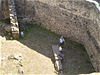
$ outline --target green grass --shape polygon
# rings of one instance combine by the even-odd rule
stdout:
[[[17,40],[24,40],[28,38],[26,37],[29,32],[31,33],[32,31],[32,29],[39,30],[39,31],[43,31],[44,33],[51,34],[55,36],[60,38],[61,36],[60,35],[50,31],[51,30],[48,30],[39,26],[40,25],[34,24],[27,24],[28,28],[29,29],[24,31],[25,36],[23,37],[21,37]]]
[[[0,20],[0,22],[8,24],[10,24],[10,18],[6,19],[4,19]]]
[[[69,45],[68,49],[74,49],[72,48],[79,50],[81,49],[85,51],[83,52],[86,52],[84,45],[77,42],[73,41],[68,38],[65,38],[66,42],[68,42],[68,47]]]
[[[53,35],[59,36],[60,38],[60,35],[50,31],[51,30],[48,30],[39,26],[40,25],[34,24],[27,24],[29,29],[28,30],[30,31],[34,28],[44,32],[47,33],[51,33]]]
[[[25,35],[24,38],[22,37],[17,40],[24,40],[28,38],[26,37],[28,33],[31,33],[32,31],[32,29],[36,29],[37,30],[45,32],[43,33],[52,34],[54,36],[56,37],[54,38],[60,38],[61,36],[61,35],[54,33],[56,32],[51,32],[51,31],[41,27],[39,25],[35,24],[27,24],[28,28],[28,30],[24,31]],[[84,45],[71,40],[69,38],[65,38],[64,36],[66,43],[67,41],[69,45],[68,49],[74,49],[72,48],[79,50],[81,49],[85,51],[83,52],[86,52]],[[31,38],[30,36],[29,38]]]

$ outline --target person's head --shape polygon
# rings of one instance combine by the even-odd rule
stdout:
[[[63,48],[63,45],[61,43],[60,47]]]
[[[61,39],[63,39],[63,36],[61,36]]]
[[[59,50],[60,51],[62,51],[62,47],[60,45]]]

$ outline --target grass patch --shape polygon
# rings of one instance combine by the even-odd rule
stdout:
[[[48,34],[52,34],[52,35],[60,38],[61,36],[60,35],[50,31],[50,30],[45,29],[47,28],[43,28],[36,24],[27,24],[28,28],[29,29],[24,31],[25,36],[22,38],[22,37],[17,40],[24,40],[28,38],[26,37],[28,33],[34,32],[31,30],[35,30],[42,31],[44,33]],[[30,39],[30,36],[29,37]]]
[[[90,64],[92,63],[88,60],[86,60],[87,65],[88,64]]]
[[[40,26],[36,24],[27,24],[28,28],[29,29],[24,31],[25,36],[18,39],[19,40],[24,40],[28,38],[32,38],[30,37],[32,36],[26,37],[28,33],[29,33],[34,34],[36,32],[34,31],[38,31],[37,30],[41,32],[41,31],[46,34],[48,34],[45,36],[51,35],[55,37],[57,39],[61,37],[61,35],[54,33],[56,32],[51,32],[51,31],[41,27],[42,26]],[[69,39],[70,38],[65,38],[65,40],[68,45],[68,49],[74,49],[81,50],[85,52],[86,52],[86,50],[84,46],[83,45],[83,44],[78,43]],[[38,37],[41,37],[41,35],[38,35]],[[33,33],[33,32],[34,32],[34,33]]]
[[[46,33],[52,33],[50,34],[55,35],[59,37],[60,37],[60,35],[50,31],[50,30],[47,29],[40,26],[36,24],[27,24],[30,32],[33,28],[38,30],[41,31],[45,32]]]
[[[86,51],[84,45],[77,42],[73,41],[68,38],[65,38],[66,42],[68,42],[68,47],[69,45],[68,49],[74,49],[81,50],[79,49],[84,50],[85,53]]]
[[[8,24],[10,24],[10,18],[6,19],[4,19],[0,20],[2,22]]]
[[[41,27],[42,26],[40,26],[36,24],[27,24],[28,28],[29,29],[24,31],[25,35],[22,39],[22,37],[17,40],[24,40],[28,38],[32,38],[30,37],[32,36],[26,37],[28,33],[32,33],[32,35],[34,30],[34,33],[36,29],[37,30],[41,32],[41,31],[46,34],[47,34],[47,36],[50,34],[56,38],[56,39],[61,37],[61,35],[54,33],[56,32],[51,32],[51,31]],[[86,51],[86,50],[84,46],[83,45],[83,44],[78,43],[69,39],[70,38],[65,38],[64,36],[66,43],[68,43],[68,49],[72,49],[83,50],[85,53]],[[32,30],[33,30],[33,31],[32,32]],[[38,36],[39,36],[39,35],[38,34]],[[41,38],[41,35],[40,36]]]

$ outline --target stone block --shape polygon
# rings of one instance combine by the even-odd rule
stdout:
[[[19,32],[17,31],[12,31],[12,35],[14,39],[18,39],[19,37]]]
[[[12,32],[19,32],[19,28],[18,28],[14,26],[12,26],[11,29]]]

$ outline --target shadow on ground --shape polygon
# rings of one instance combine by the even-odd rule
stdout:
[[[63,69],[64,75],[75,75],[82,74],[86,74],[94,72],[94,70],[91,63],[90,62],[86,51],[84,47],[82,46],[84,45],[79,44],[68,39],[65,39],[67,43],[65,46],[64,52],[65,56],[65,58],[63,64]],[[51,59],[54,64],[54,59],[51,47],[52,45],[59,44],[59,41],[60,35],[54,33],[49,31],[50,30],[47,30],[36,25],[33,25],[29,24],[29,30],[27,31],[25,31],[25,37],[23,38],[18,39],[18,41],[30,48],[37,51],[39,53]]]

